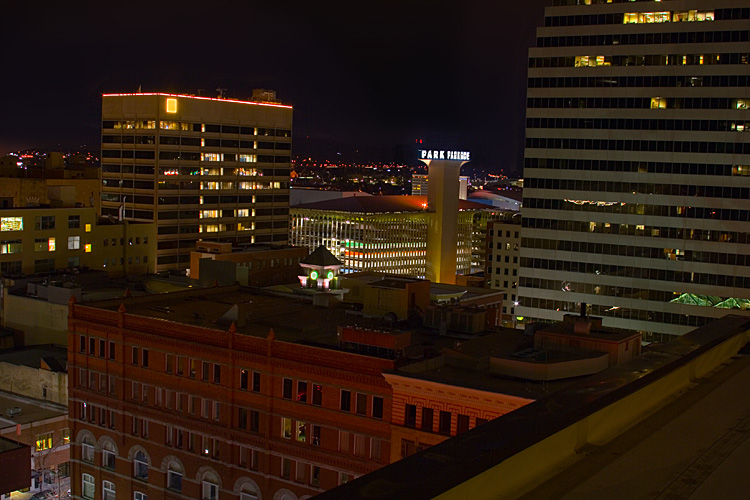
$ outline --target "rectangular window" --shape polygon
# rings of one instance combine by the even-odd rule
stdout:
[[[88,499],[93,500],[95,492],[95,481],[93,475],[83,473],[82,476],[82,496]]]
[[[136,347],[132,347],[132,364],[136,366],[138,365],[138,356],[139,358],[138,348]]]
[[[284,417],[281,418],[282,428],[282,437],[285,439],[291,439],[292,430],[291,419]]]
[[[307,382],[303,381],[298,381],[297,388],[297,396],[296,400],[299,402],[306,403],[307,401]]]
[[[240,389],[245,390],[249,389],[248,388],[248,371],[244,369],[240,369]]]
[[[23,231],[23,217],[0,217],[0,231],[4,232],[9,231]]]
[[[258,372],[253,372],[252,389],[253,392],[260,392],[260,373]]]
[[[239,408],[238,409],[238,427],[241,429],[247,429],[247,409],[241,407]]]
[[[292,381],[293,380],[284,378],[283,381],[283,388],[282,397],[285,399],[292,399]]]
[[[405,405],[405,409],[404,426],[413,428],[416,427],[416,420],[417,408],[415,405],[407,404]]]
[[[381,439],[371,438],[371,442],[370,457],[371,458],[377,461],[381,461],[382,457],[382,450]]]
[[[192,380],[196,378],[197,369],[197,365],[198,361],[194,359],[190,359],[190,363],[189,370],[190,368],[189,376]]]
[[[290,459],[286,458],[282,458],[282,462],[281,477],[286,479],[290,479],[291,475],[291,472],[292,462]]]
[[[68,239],[68,250],[76,250],[80,249],[80,236],[69,236]]]
[[[359,415],[367,415],[367,395],[363,393],[357,393],[356,406],[356,413]]]
[[[35,220],[35,230],[51,230],[55,229],[55,216],[37,216]]]
[[[0,242],[0,254],[14,254],[22,252],[22,240],[5,240]]]
[[[295,440],[302,443],[306,442],[306,423],[297,420],[295,430]]]
[[[209,372],[210,366],[209,362],[204,361],[203,363],[202,361],[202,378],[201,376],[202,381],[208,381],[209,379]]]
[[[357,456],[362,457],[366,456],[367,442],[367,437],[363,435],[355,434],[354,437],[354,454]]]
[[[142,366],[145,368],[149,367],[148,366],[149,353],[148,349],[144,348],[143,350],[142,348]]]
[[[320,426],[316,425],[312,425],[311,444],[314,446],[320,446],[321,428]]]
[[[457,434],[460,434],[469,430],[470,420],[470,416],[462,414],[458,414],[457,419]]]
[[[321,385],[317,384],[313,384],[312,386],[313,390],[312,399],[312,404],[317,406],[321,406],[322,402],[322,389]]]
[[[451,429],[451,420],[452,414],[449,412],[441,410],[439,414],[439,428],[438,433],[446,435],[450,435]]]
[[[373,418],[382,419],[383,417],[383,397],[373,396],[372,399],[372,414]]]
[[[320,485],[320,467],[315,465],[314,464],[311,468],[310,485],[314,487],[319,487]]]
[[[434,432],[434,411],[432,408],[422,407],[422,418],[421,429],[427,432]]]
[[[166,354],[165,366],[165,370],[168,374],[173,372],[173,355],[171,354]]]
[[[250,431],[255,432],[259,432],[259,420],[260,414],[259,412],[255,410],[251,410],[250,413]]]
[[[114,360],[115,358],[115,343],[111,341],[109,343],[109,358],[110,360]]]
[[[36,436],[36,451],[42,451],[47,450],[52,448],[52,442],[53,432],[43,434]]]
[[[351,392],[347,390],[341,390],[340,405],[340,409],[347,412],[351,411]]]
[[[185,358],[178,355],[177,360],[177,375],[183,375],[184,371],[184,366]]]
[[[81,336],[80,338],[79,345],[79,352],[85,354],[86,350],[86,338],[85,336]]]
[[[339,431],[339,451],[346,453],[350,453],[350,433],[346,431]]]
[[[219,364],[214,364],[213,367],[213,383],[217,384],[221,383],[221,365]]]

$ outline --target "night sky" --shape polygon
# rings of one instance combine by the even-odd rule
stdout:
[[[549,0],[497,1],[427,1],[333,2],[241,1],[165,2],[156,0],[148,3],[76,2],[56,2],[42,8],[37,2],[3,2],[3,25],[0,31],[0,154],[27,147],[89,144],[98,148],[101,93],[115,92],[160,91],[216,95],[216,87],[227,88],[226,97],[249,99],[253,88],[274,88],[280,101],[294,105],[294,153],[323,159],[353,161],[393,161],[399,145],[412,145],[417,138],[441,137],[452,146],[471,147],[476,165],[507,172],[521,166],[527,49],[531,46]]]

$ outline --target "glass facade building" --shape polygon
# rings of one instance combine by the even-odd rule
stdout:
[[[645,332],[647,339],[660,340],[689,331],[727,313],[743,313],[750,300],[750,200],[750,2],[733,0],[687,1],[557,0],[545,12],[545,22],[529,55],[522,245],[517,314],[525,321],[555,321],[587,304],[588,313],[604,317],[605,326]]]

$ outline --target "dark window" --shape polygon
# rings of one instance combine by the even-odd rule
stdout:
[[[439,416],[439,428],[438,432],[441,434],[450,435],[451,427],[451,413],[441,410]]]
[[[243,391],[248,389],[248,371],[244,369],[240,369],[240,387]]]
[[[221,365],[219,364],[214,364],[213,367],[213,382],[217,384],[221,383]]]
[[[115,358],[115,343],[110,341],[109,344],[109,359],[114,360]]]
[[[252,389],[253,392],[260,392],[260,373],[258,372],[253,372]]]
[[[238,427],[241,429],[247,429],[247,410],[244,408],[239,407],[241,408],[238,408]]]
[[[104,339],[100,339],[99,344],[99,357],[105,357],[106,346],[106,342]]]
[[[93,355],[95,354],[96,344],[96,339],[92,337],[89,340],[89,354]]]
[[[285,399],[292,399],[292,380],[290,379],[285,379],[287,378],[283,379],[283,392],[282,397]]]
[[[307,382],[303,381],[298,381],[297,388],[297,398],[296,398],[298,402],[306,403],[307,401]]]
[[[145,347],[142,351],[142,366],[144,367],[148,367],[148,357],[149,353],[148,349],[145,349]]]
[[[79,352],[85,354],[86,350],[86,337],[81,335],[80,340]]]
[[[341,411],[347,411],[347,412],[351,411],[351,392],[347,390],[341,390],[340,407]]]
[[[367,395],[363,393],[357,393],[356,406],[356,413],[359,415],[367,415]]]
[[[320,406],[322,403],[322,389],[321,385],[317,384],[313,384],[313,388],[312,403],[314,405]]]
[[[457,419],[457,434],[460,434],[469,430],[470,420],[470,416],[462,414],[458,414]]]
[[[132,347],[132,364],[137,366],[138,364],[138,348],[136,347]]]
[[[432,408],[422,407],[422,420],[421,429],[428,432],[433,432],[434,420],[434,411]]]
[[[416,428],[417,407],[415,405],[407,404],[405,406],[405,410],[404,425],[407,427]]]
[[[372,409],[372,415],[374,418],[383,419],[383,397],[373,396],[372,401],[373,406]]]
[[[258,432],[259,430],[259,412],[251,409],[250,414],[250,430],[254,432]]]
[[[202,365],[202,381],[208,381],[209,379],[209,374],[210,366],[209,362],[203,360]]]

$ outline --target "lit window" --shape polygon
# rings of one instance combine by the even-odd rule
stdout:
[[[68,250],[76,250],[80,249],[80,236],[69,236],[68,239]]]
[[[90,253],[92,249],[92,245],[90,243],[86,243],[84,247],[84,251],[87,253]]]
[[[201,161],[223,161],[223,154],[219,153],[201,153]]]
[[[23,230],[23,217],[0,217],[0,231],[19,231]]]
[[[651,100],[651,109],[666,109],[667,107],[667,98],[661,97],[653,97]]]
[[[36,441],[36,451],[42,451],[47,450],[52,448],[52,432],[37,436]]]
[[[166,112],[169,113],[177,113],[177,99],[173,98],[167,98],[166,101]]]
[[[286,439],[291,439],[291,419],[284,417],[282,417],[282,437]]]
[[[62,430],[62,443],[65,444],[69,444],[70,442],[70,430],[67,428]]]
[[[22,240],[5,240],[0,242],[0,254],[13,254],[22,252]]]
[[[85,232],[91,232],[91,224],[85,224]]]

